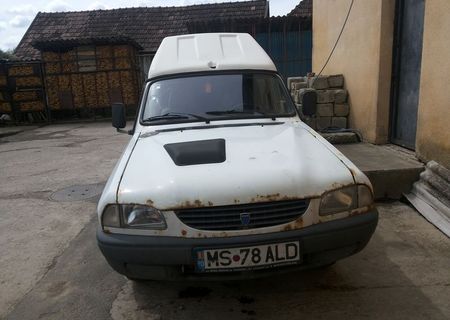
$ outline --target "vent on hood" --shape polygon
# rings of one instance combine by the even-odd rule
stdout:
[[[220,163],[226,161],[225,146],[225,139],[213,139],[209,140],[192,141],[179,143],[166,144],[164,147],[176,165],[181,166],[214,163]]]

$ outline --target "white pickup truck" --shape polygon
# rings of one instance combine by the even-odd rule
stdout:
[[[303,122],[273,62],[249,34],[212,33],[168,37],[163,40],[151,65],[137,117],[132,130],[126,131],[133,136],[108,180],[98,205],[99,227],[97,233],[98,244],[107,261],[115,270],[131,279],[218,279],[258,277],[274,273],[328,265],[363,249],[373,234],[378,221],[378,214],[373,202],[373,190],[368,178],[342,154]],[[122,132],[126,125],[124,105],[116,103],[113,107],[113,126]],[[303,104],[305,114],[314,112],[314,96]]]

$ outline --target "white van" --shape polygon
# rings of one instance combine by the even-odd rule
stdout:
[[[368,178],[342,154],[303,122],[273,62],[249,34],[213,33],[168,37],[163,40],[152,62],[136,121],[130,133],[132,138],[109,178],[98,205],[99,227],[97,233],[98,245],[110,265],[117,271],[132,279],[241,278],[257,277],[273,273],[328,265],[361,250],[369,241],[377,225],[378,215],[373,203],[373,190]],[[113,125],[119,132],[126,126],[124,106],[116,103],[113,107]],[[314,96],[304,103],[305,113],[314,113]]]

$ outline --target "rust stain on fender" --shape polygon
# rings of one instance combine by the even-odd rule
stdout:
[[[355,177],[356,177],[356,173],[353,168],[349,167],[348,168],[354,180],[356,180]]]
[[[297,229],[302,228],[304,225],[303,220],[302,218],[298,218],[298,219],[294,221],[294,224]]]
[[[301,218],[299,218],[297,219],[291,223],[285,226],[282,230],[283,231],[288,231],[302,228],[303,226],[303,219]]]
[[[367,206],[369,207],[360,208],[353,210],[349,213],[349,216],[354,216],[366,213],[374,209],[375,207],[375,205],[371,204],[373,205]]]
[[[187,231],[183,229],[181,232],[181,234],[184,238],[187,234]]]
[[[335,191],[333,190],[339,189],[344,187],[346,186],[342,184],[337,182],[335,182],[331,185],[331,189],[327,190],[326,191],[326,192],[331,191]]]

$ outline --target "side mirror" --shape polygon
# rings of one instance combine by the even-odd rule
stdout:
[[[314,91],[308,91],[303,94],[302,99],[302,111],[303,115],[310,117],[315,115],[316,114],[317,106],[317,93]]]
[[[112,106],[112,126],[116,128],[118,132],[119,130],[125,128],[126,126],[126,118],[125,107],[123,103],[113,103]]]

